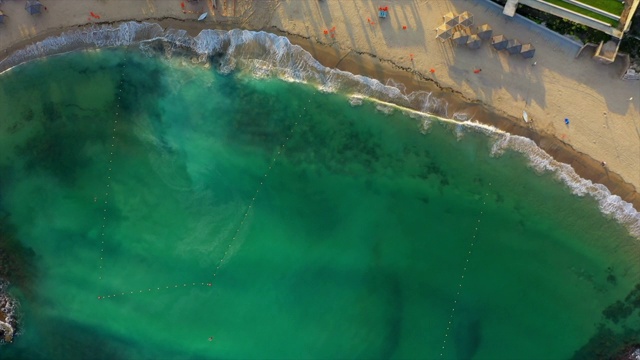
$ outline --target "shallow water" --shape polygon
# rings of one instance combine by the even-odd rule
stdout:
[[[397,112],[388,115],[369,102],[352,108],[344,95],[321,93],[311,86],[274,79],[256,79],[238,72],[228,75],[178,59],[149,58],[135,52],[112,49],[68,54],[28,63],[0,76],[0,207],[16,230],[14,236],[35,252],[36,275],[27,294],[18,285],[12,290],[22,300],[23,333],[12,345],[0,347],[0,355],[12,358],[438,358],[461,359],[568,358],[602,334],[602,327],[620,333],[622,326],[640,333],[638,310],[615,322],[601,311],[627,296],[639,281],[638,244],[621,225],[601,214],[594,199],[577,197],[550,175],[538,175],[527,167],[525,156],[511,152],[491,158],[492,137],[436,121],[424,133],[422,121]]]

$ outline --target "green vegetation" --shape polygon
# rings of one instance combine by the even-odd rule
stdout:
[[[545,26],[550,29],[561,34],[577,36],[583,43],[593,43],[597,44],[601,41],[607,41],[611,39],[611,36],[598,30],[592,29],[584,25],[578,24],[562,18],[548,19]]]
[[[553,15],[527,6],[519,5],[517,9],[517,13],[539,24],[544,23],[546,27],[560,34],[577,36],[584,43],[588,42],[597,44],[601,41],[607,41],[612,38],[604,33]],[[621,41],[619,50],[630,55],[632,59],[640,60],[640,40],[636,37],[640,37],[640,12],[632,20],[632,24],[629,33]],[[616,0],[578,0],[584,3],[592,6],[596,6],[604,10],[614,13],[610,8],[615,8],[622,9],[623,5]],[[491,0],[503,6],[504,6],[507,0]],[[544,0],[555,3],[563,1],[557,0]],[[605,8],[606,3],[609,7]]]
[[[615,27],[618,25],[618,21],[582,8],[578,6],[568,3],[562,0],[543,0],[547,2],[581,14],[592,18],[598,20],[605,22],[609,24],[613,27]],[[597,0],[593,0],[593,2],[598,2]],[[588,3],[588,1],[584,1],[582,2]]]
[[[634,38],[630,36],[627,36],[622,39],[619,50],[622,52],[628,53],[631,57],[636,59],[640,59],[640,40]]]
[[[526,6],[518,6],[517,13],[528,18],[537,23],[540,24],[544,23],[545,26],[551,30],[560,34],[576,36],[584,43],[588,42],[597,44],[601,41],[607,41],[612,37],[602,32],[557,16]]]
[[[602,10],[616,15],[621,15],[624,9],[624,5],[621,1],[615,0],[576,0],[582,3]]]

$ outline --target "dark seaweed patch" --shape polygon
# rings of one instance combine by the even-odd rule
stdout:
[[[597,333],[581,348],[574,353],[573,359],[628,359],[625,355],[639,347],[638,339],[640,339],[640,327],[637,325],[638,321],[634,316],[636,312],[640,313],[640,284],[637,284],[623,300],[619,300],[607,307],[603,312],[603,321],[599,324]]]
[[[17,154],[24,158],[27,170],[32,170],[39,169],[47,171],[67,185],[72,185],[75,181],[78,171],[89,163],[89,159],[83,154],[82,150],[87,140],[79,136],[75,136],[63,126],[61,127],[50,127],[34,136],[17,149]]]
[[[119,117],[125,121],[134,115],[142,112],[153,115],[156,120],[160,118],[157,106],[153,106],[157,101],[166,91],[162,78],[163,70],[160,64],[151,63],[140,57],[141,55],[134,53],[128,53],[122,61],[117,66],[118,72],[120,73],[115,90],[116,100],[120,110],[124,113]]]
[[[59,105],[51,101],[47,101],[42,104],[42,115],[45,122],[52,123],[62,119],[62,112],[59,107]]]
[[[32,108],[30,107],[25,107],[22,111],[21,116],[24,121],[28,122],[34,119],[34,112]]]
[[[27,296],[32,293],[35,276],[35,260],[36,254],[32,248],[24,246],[18,239],[15,234],[15,229],[9,222],[9,214],[0,214],[0,278],[5,279],[22,289]]]
[[[574,353],[572,359],[579,360],[599,360],[603,359],[620,360],[626,360],[631,358],[625,356],[640,346],[638,339],[640,339],[640,330],[636,329],[625,328],[621,332],[615,331],[604,324],[599,324],[598,332],[580,349]]]
[[[228,97],[234,101],[232,118],[229,130],[226,134],[227,140],[230,144],[234,144],[244,147],[252,147],[259,148],[269,153],[286,141],[286,137],[290,135],[294,119],[298,118],[296,109],[300,110],[300,106],[295,103],[288,103],[288,99],[280,99],[252,88],[241,83],[232,76],[220,78],[224,83],[224,87]]]
[[[2,359],[32,359],[36,360],[63,359],[93,359],[97,360],[106,359],[112,360],[127,359],[195,359],[193,355],[178,352],[162,345],[157,344],[151,348],[135,342],[117,334],[101,330],[66,319],[57,317],[40,322],[42,328],[30,330],[38,332],[42,342],[42,346],[20,349],[19,344],[15,344],[13,354],[3,354]]]

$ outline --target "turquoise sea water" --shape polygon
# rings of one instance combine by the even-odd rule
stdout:
[[[344,95],[322,93],[309,85],[252,77],[238,72],[223,76],[215,70],[177,58],[170,60],[144,56],[135,52],[115,49],[68,54],[28,63],[0,76],[0,200],[4,231],[34,253],[24,260],[32,274],[11,290],[21,301],[22,333],[13,344],[0,346],[0,358],[67,359],[241,358],[556,359],[595,357],[595,351],[609,351],[604,342],[619,344],[640,334],[640,312],[632,305],[640,296],[633,288],[640,282],[639,245],[620,224],[603,216],[592,198],[575,196],[549,174],[536,175],[521,154],[511,152],[491,158],[491,137],[433,120],[425,133],[422,122],[397,111],[388,115],[369,102],[353,107]]]

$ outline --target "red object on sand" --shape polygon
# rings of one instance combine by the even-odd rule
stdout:
[[[402,26],[403,30],[406,30],[408,28],[406,27],[408,26],[404,25]]]
[[[328,30],[324,29],[326,30],[323,31],[326,36],[328,34]]]
[[[181,8],[184,9],[185,7],[185,6],[184,2],[181,2]]]
[[[476,74],[480,73],[481,71],[481,69],[475,69],[474,72]]]
[[[436,70],[432,68],[430,69],[430,73],[432,73],[432,74],[436,72]]]

